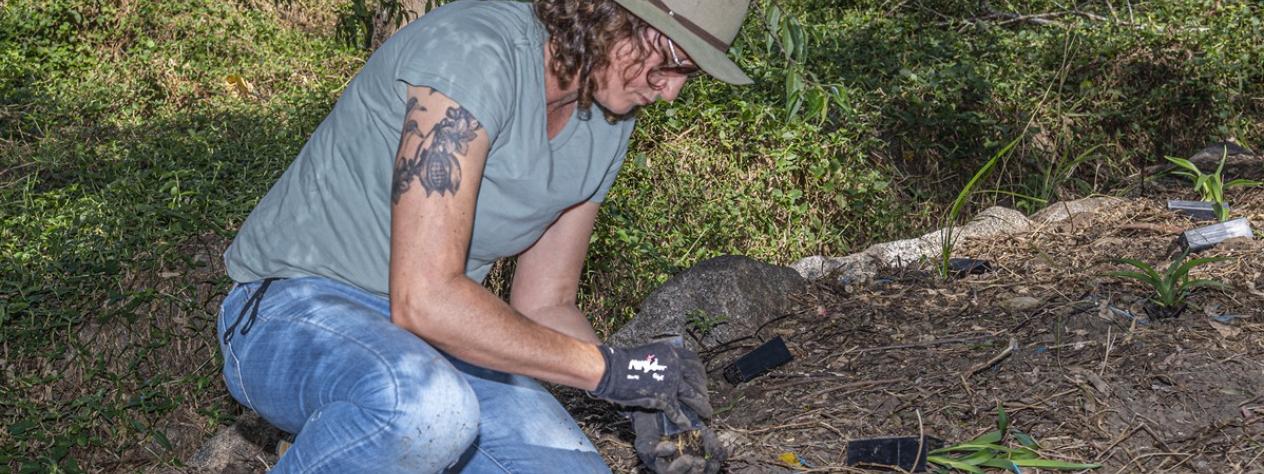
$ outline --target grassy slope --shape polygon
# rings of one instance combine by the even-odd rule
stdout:
[[[780,40],[765,36],[770,3],[761,0],[739,41],[744,64],[760,84],[739,89],[704,81],[691,84],[680,102],[646,111],[626,168],[599,223],[585,280],[584,304],[605,331],[631,316],[635,302],[674,271],[721,253],[743,253],[783,263],[814,253],[834,254],[927,227],[962,182],[999,145],[1023,133],[1024,141],[988,186],[1033,197],[1006,200],[1030,210],[1048,199],[1127,187],[1129,174],[1165,154],[1184,155],[1207,141],[1233,136],[1249,144],[1264,144],[1264,39],[1260,7],[1245,1],[1133,1],[1131,11],[1093,10],[1106,19],[1058,16],[1067,27],[968,22],[979,13],[946,0],[904,2],[790,0],[778,3],[801,20],[809,45],[797,61],[787,61]],[[223,393],[206,301],[189,301],[195,286],[226,290],[225,278],[186,279],[217,256],[189,251],[191,240],[227,238],[300,147],[364,57],[329,36],[332,7],[322,2],[301,2],[292,10],[219,2],[111,2],[10,0],[0,12],[0,273],[0,462],[36,470],[52,464],[118,470],[174,461],[199,434],[229,420],[238,409]],[[822,119],[788,120],[785,106],[787,70],[839,92]],[[1026,13],[1059,11],[1054,1],[996,2],[996,9]],[[1064,173],[1058,166],[1091,149],[1090,161]],[[225,82],[230,75],[245,78],[252,92]]]

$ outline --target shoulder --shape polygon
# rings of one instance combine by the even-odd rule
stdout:
[[[542,29],[536,20],[530,3],[494,0],[463,0],[447,4],[425,15],[401,30],[404,37],[419,36],[430,41],[451,37],[463,42],[487,46],[499,43],[507,47],[518,44],[539,44],[542,39]]]

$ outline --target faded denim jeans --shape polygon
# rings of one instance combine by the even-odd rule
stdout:
[[[217,328],[227,385],[232,396],[280,429],[297,434],[294,443],[274,467],[273,472],[392,473],[468,472],[473,473],[610,472],[600,455],[559,402],[533,379],[472,366],[443,353],[389,321],[389,300],[326,278],[273,279],[257,299],[262,281],[237,285],[224,300]]]

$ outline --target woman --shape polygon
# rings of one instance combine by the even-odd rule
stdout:
[[[603,472],[609,469],[561,405],[533,379],[577,387],[623,406],[661,411],[676,424],[688,423],[687,410],[709,417],[704,368],[693,353],[660,343],[631,348],[604,347],[575,303],[580,272],[597,212],[622,163],[638,106],[675,98],[690,75],[701,69],[732,84],[750,82],[724,54],[745,15],[748,0],[545,0],[535,3],[466,0],[434,10],[400,31],[373,54],[292,164],[246,220],[224,259],[236,284],[224,302],[218,327],[225,360],[224,373],[231,395],[275,425],[298,435],[275,467],[277,472],[433,472],[445,469],[472,472]],[[656,468],[702,467],[707,461],[655,452],[653,423],[637,422],[639,456]],[[496,258],[518,256],[508,305],[479,285]]]

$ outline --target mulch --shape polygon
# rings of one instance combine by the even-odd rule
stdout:
[[[1108,275],[1110,271],[1131,269],[1116,259],[1132,257],[1162,268],[1180,252],[1174,238],[1183,230],[1200,224],[1165,209],[1165,199],[1130,199],[1095,213],[1085,213],[1020,234],[958,242],[956,255],[988,260],[993,271],[946,282],[919,268],[888,269],[871,281],[849,286],[821,284],[799,298],[800,310],[766,326],[750,338],[703,351],[712,375],[711,390],[717,413],[711,424],[733,452],[727,467],[730,472],[869,472],[844,465],[848,440],[882,436],[928,434],[956,444],[996,428],[997,406],[1007,410],[1013,427],[1035,437],[1045,458],[1103,464],[1096,472],[1264,472],[1264,240],[1236,239],[1195,255],[1227,258],[1194,268],[1192,277],[1218,280],[1228,287],[1196,289],[1180,316],[1161,320],[1148,315],[1148,290],[1140,283]],[[636,472],[630,429],[608,406],[565,391],[562,397],[617,472]],[[778,335],[785,340],[796,360],[755,380],[733,387],[719,375],[729,360]],[[1256,229],[1264,228],[1264,189],[1236,192],[1234,215],[1248,217]],[[800,461],[791,466],[778,458],[792,452]]]

